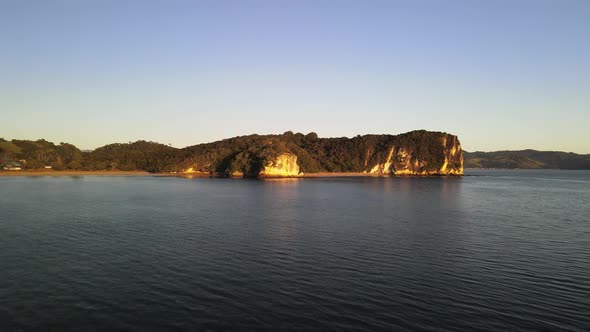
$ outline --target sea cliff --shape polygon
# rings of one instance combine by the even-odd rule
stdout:
[[[186,159],[179,162],[185,166],[181,172],[197,170],[204,174],[228,174],[233,176],[256,177],[293,177],[316,173],[357,173],[371,175],[408,175],[412,176],[463,175],[463,155],[458,136],[440,132],[431,132],[421,130],[398,135],[367,135],[350,138],[319,138],[313,133],[307,135],[288,133],[281,135],[255,135],[239,137],[217,142],[186,148]]]
[[[276,159],[268,161],[262,170],[258,175],[262,177],[285,177],[302,176],[303,174],[300,169],[297,163],[297,156],[291,153],[284,153],[274,158]]]
[[[457,137],[449,134],[441,134],[439,147],[434,146],[430,153],[436,155],[442,154],[444,159],[429,159],[417,157],[418,151],[422,146],[411,148],[404,146],[392,146],[387,148],[388,151],[386,159],[382,162],[378,162],[367,172],[371,174],[392,175],[411,175],[416,176],[439,175],[463,175],[463,156],[460,143]],[[367,150],[367,157],[371,154],[371,150]],[[442,165],[439,161],[442,160]]]

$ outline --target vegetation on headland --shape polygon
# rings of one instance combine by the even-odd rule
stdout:
[[[350,138],[320,138],[314,132],[306,134],[289,132],[279,135],[252,135],[236,137],[179,149],[155,142],[139,141],[132,143],[110,144],[89,152],[83,152],[73,145],[66,143],[55,144],[44,140],[31,141],[23,140],[0,140],[0,164],[7,161],[20,162],[23,169],[38,169],[51,166],[53,170],[80,170],[87,171],[118,170],[125,171],[140,170],[150,172],[182,172],[188,170],[209,174],[225,174],[242,173],[248,175],[258,174],[264,166],[279,155],[286,153],[295,155],[301,171],[307,173],[329,172],[360,173],[365,172],[374,165],[385,162],[392,146],[401,146],[411,153],[412,162],[417,160],[431,168],[440,168],[445,161],[445,152],[441,142],[446,133],[419,130],[399,135],[367,135]]]
[[[210,174],[230,174],[237,172],[254,175],[271,159],[282,153],[291,153],[297,156],[297,162],[303,173],[361,173],[367,171],[367,166],[383,162],[387,158],[388,148],[393,145],[402,146],[414,152],[412,158],[418,159],[434,167],[439,167],[444,161],[444,155],[439,144],[442,133],[419,130],[400,135],[367,135],[350,138],[320,138],[314,133],[307,134],[287,132],[281,135],[250,135],[231,138],[211,143],[201,144],[179,149],[155,142],[142,141],[110,144],[88,152],[82,151],[72,144],[64,143],[55,144],[42,139],[34,141],[26,140],[7,140],[0,138],[0,166],[14,164],[25,170],[41,169],[50,167],[54,170],[87,171],[143,171],[152,173],[163,172],[181,172],[192,168],[194,172]],[[590,156],[572,153],[523,150],[521,151],[463,152],[466,168],[577,169],[590,169]],[[367,160],[367,151],[371,152]]]

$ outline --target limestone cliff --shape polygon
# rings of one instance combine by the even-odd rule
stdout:
[[[262,177],[285,177],[300,176],[304,174],[300,172],[300,169],[297,163],[297,156],[293,154],[289,153],[283,153],[272,160],[268,161],[262,170],[258,175]]]
[[[392,146],[387,149],[387,156],[384,160],[377,163],[365,172],[372,174],[392,175],[463,175],[463,155],[460,143],[456,136],[447,134],[442,134],[438,141],[439,146],[436,144],[427,147],[431,149],[426,153],[418,151],[424,149],[424,145],[408,145]],[[366,160],[370,159],[372,151],[368,150]],[[428,156],[428,158],[422,158],[420,154]]]
[[[444,151],[445,157],[445,161],[442,166],[439,170],[439,174],[458,175],[463,175],[464,161],[463,151],[462,150],[461,145],[457,136],[450,135],[446,135],[443,140]]]

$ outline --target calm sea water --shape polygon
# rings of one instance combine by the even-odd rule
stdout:
[[[446,330],[450,331],[507,330],[590,331],[590,171],[485,171],[461,178],[348,178],[281,180],[190,179],[145,177],[0,177],[0,330],[120,330],[139,331],[162,330],[365,330]]]

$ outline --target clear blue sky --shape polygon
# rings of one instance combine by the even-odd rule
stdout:
[[[147,139],[181,147],[249,133],[316,132],[321,136],[350,136],[369,133],[399,133],[415,129],[441,130],[459,135],[466,151],[534,148],[590,153],[590,0],[426,1],[164,1],[150,0],[52,1],[0,0],[0,137],[70,142],[82,148],[93,148],[109,143]]]

